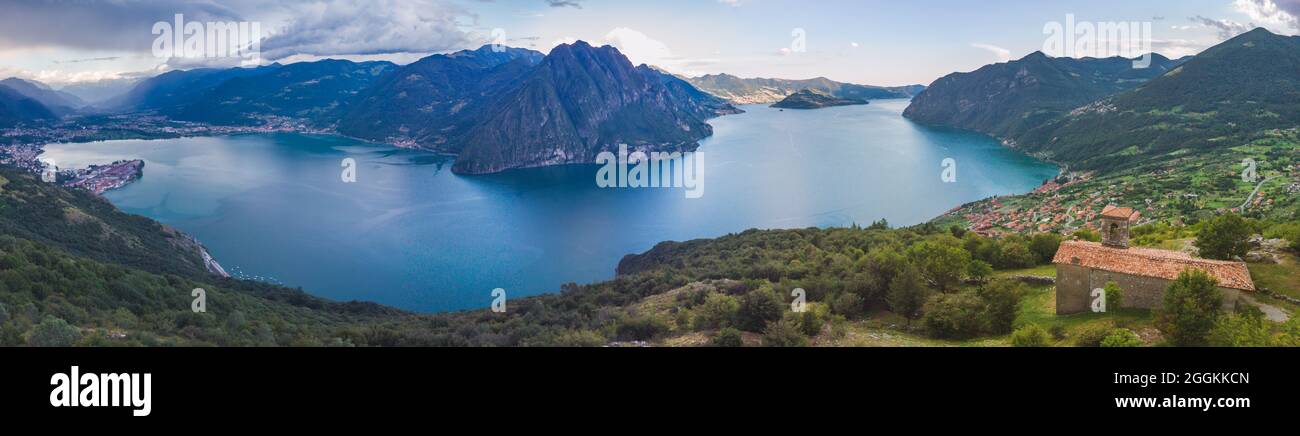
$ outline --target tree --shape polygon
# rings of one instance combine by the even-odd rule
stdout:
[[[1198,233],[1195,244],[1199,251],[1201,257],[1212,259],[1229,260],[1235,257],[1245,256],[1249,249],[1248,240],[1252,232],[1250,225],[1238,215],[1231,213],[1227,213],[1205,222]]]
[[[1184,271],[1170,284],[1165,293],[1160,319],[1163,330],[1174,344],[1182,346],[1193,346],[1205,344],[1208,336],[1222,312],[1222,296],[1217,287],[1217,281],[1206,273],[1195,269],[1189,269]]]
[[[1020,300],[1025,292],[1023,283],[1009,280],[999,280],[978,289],[977,293],[985,305],[984,309],[989,329],[992,333],[1001,334],[1011,331],[1012,327],[1017,315]]]
[[[1017,330],[1011,334],[1011,342],[1014,347],[1043,347],[1048,346],[1050,337],[1047,331],[1036,324],[1029,324]]]
[[[712,345],[716,347],[743,347],[743,342],[741,333],[739,330],[728,327],[722,329],[716,334],[712,340]]]
[[[923,277],[938,289],[945,291],[955,288],[966,271],[971,258],[970,253],[961,248],[933,241],[924,241],[910,247],[907,251],[912,264],[918,266]]]
[[[911,321],[920,317],[920,311],[929,296],[929,290],[925,285],[917,268],[909,266],[890,283],[890,289],[887,297],[887,301],[892,311],[906,318],[910,327]]]
[[[750,292],[740,298],[736,319],[736,326],[744,331],[761,332],[766,327],[768,322],[780,320],[785,309],[785,303],[776,292],[769,287],[764,287]]]
[[[1100,342],[1100,347],[1139,347],[1143,344],[1139,336],[1131,330],[1122,328],[1116,328]]]
[[[1122,307],[1124,299],[1124,292],[1117,283],[1109,280],[1103,288],[1105,297],[1106,310],[1117,309]]]
[[[992,265],[982,260],[974,260],[968,265],[967,276],[973,281],[979,284],[986,284],[993,273]]]
[[[1025,243],[1018,242],[1003,242],[999,259],[1002,263],[1002,267],[1008,269],[1015,269],[1031,267],[1036,263],[1036,256]]]
[[[696,330],[708,330],[727,327],[733,324],[740,306],[739,301],[734,297],[719,293],[709,293],[703,302],[693,310],[692,327]]]
[[[78,328],[67,323],[65,320],[51,316],[47,316],[41,323],[34,327],[27,340],[28,345],[36,347],[69,347],[75,344],[82,337]]]
[[[1039,233],[1032,236],[1029,248],[1035,255],[1039,264],[1046,264],[1052,261],[1062,241],[1061,237],[1054,233]]]

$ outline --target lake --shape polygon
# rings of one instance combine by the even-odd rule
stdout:
[[[510,298],[557,291],[564,282],[588,283],[611,279],[622,256],[647,250],[662,241],[716,237],[753,228],[790,228],[865,225],[884,218],[894,225],[920,224],[961,204],[991,196],[1028,192],[1057,174],[1057,168],[1005,148],[985,135],[919,126],[900,116],[907,100],[882,100],[869,105],[785,112],[761,106],[745,106],[747,113],[711,120],[716,134],[702,142],[705,190],[702,198],[688,200],[681,189],[601,189],[595,183],[596,165],[519,170],[487,176],[452,175],[451,158],[330,136],[278,134],[47,145],[45,154],[66,168],[136,158],[146,160],[143,179],[104,196],[126,212],[150,217],[196,236],[228,271],[244,277],[297,287],[336,300],[366,300],[417,311],[444,311],[488,307],[493,289],[504,288]],[[358,162],[356,183],[344,183],[340,177],[345,157]],[[944,159],[956,162],[956,182],[943,183]]]

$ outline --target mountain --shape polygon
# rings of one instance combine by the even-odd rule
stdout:
[[[809,89],[805,89],[792,94],[776,104],[770,106],[774,108],[793,109],[814,109],[837,106],[856,105],[864,105],[870,103],[866,100],[847,98],[838,98]]]
[[[1091,103],[1030,131],[1016,141],[1026,151],[1041,153],[1081,169],[1110,169],[1160,156],[1211,152],[1221,148],[1238,146],[1276,130],[1295,129],[1300,123],[1300,46],[1300,37],[1277,35],[1260,28],[1233,38],[1207,50],[1169,72],[1134,89]]]
[[[101,105],[106,108],[123,112],[152,110],[161,110],[174,111],[178,108],[195,102],[205,93],[233,78],[260,75],[279,69],[283,66],[277,63],[266,66],[222,69],[216,68],[170,71],[142,81],[137,84],[124,94],[110,99]]]
[[[485,120],[466,133],[463,148],[452,170],[464,174],[492,173],[508,169],[579,163],[592,163],[601,151],[615,150],[620,143],[641,151],[695,150],[699,140],[712,134],[712,128],[704,120],[723,114],[736,112],[735,108],[721,100],[696,91],[685,83],[645,65],[636,67],[614,47],[606,46],[597,48],[581,41],[556,47],[515,86],[499,97]]]
[[[1038,51],[1018,60],[988,65],[970,73],[954,73],[937,80],[914,98],[904,113],[905,117],[921,123],[973,130],[999,137],[1012,139],[1030,129],[1083,105],[1103,97],[1135,87],[1146,81],[1164,74],[1183,62],[1154,54],[1148,68],[1133,68],[1133,60],[1119,57],[1105,58],[1052,58]]]
[[[84,101],[74,95],[54,90],[43,83],[11,77],[0,81],[0,86],[7,87],[23,95],[39,102],[55,114],[61,116],[73,113],[77,109],[86,105]]]
[[[229,78],[186,101],[164,109],[163,113],[176,119],[221,124],[259,124],[258,116],[272,115],[324,121],[327,117],[344,110],[359,92],[367,88],[385,74],[397,68],[390,62],[367,62],[357,63],[344,60],[323,60],[314,62],[299,62],[272,69],[262,70],[256,74],[237,75]]]
[[[128,78],[121,79],[107,79],[91,82],[82,82],[69,84],[61,87],[59,91],[72,95],[82,100],[88,105],[95,106],[126,93],[140,81],[138,79]]]
[[[21,124],[44,120],[56,120],[58,116],[38,101],[30,97],[25,96],[5,86],[0,86],[0,128],[11,127]]]
[[[799,91],[811,89],[834,97],[866,100],[875,99],[910,98],[925,88],[920,85],[915,85],[896,87],[881,87],[860,85],[837,82],[824,78],[797,80],[754,78],[743,78],[726,74],[718,74],[683,79],[696,87],[707,92],[736,104],[769,104],[777,102]]]
[[[339,133],[364,139],[414,145],[453,153],[460,151],[460,141],[455,141],[485,117],[485,111],[496,103],[495,97],[503,94],[513,87],[541,61],[544,55],[531,50],[486,45],[478,49],[430,56],[390,72],[358,95],[353,105],[340,113],[338,127]]]

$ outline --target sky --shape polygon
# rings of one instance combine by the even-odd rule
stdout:
[[[1079,33],[1083,27],[1119,24],[1136,26],[1139,43],[1116,51],[1105,37],[1094,36],[1096,50],[1082,54],[1133,55],[1146,48],[1173,58],[1193,54],[1256,26],[1289,36],[1300,33],[1300,0],[1100,0],[1078,1],[1007,0],[800,0],[301,0],[4,0],[0,5],[0,77],[14,76],[38,80],[53,86],[147,77],[173,69],[239,65],[245,58],[171,58],[157,51],[157,23],[173,23],[177,13],[188,22],[257,22],[261,30],[259,63],[284,63],[322,59],[385,60],[406,64],[428,55],[472,48],[494,42],[546,52],[556,45],[579,40],[616,46],[635,63],[646,63],[683,75],[726,73],[743,77],[818,78],[873,85],[927,84],[944,75],[1017,58],[1050,47],[1052,25]],[[1090,39],[1074,32],[1073,44]],[[1058,56],[1078,53],[1048,52]]]

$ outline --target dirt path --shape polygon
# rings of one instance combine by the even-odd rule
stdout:
[[[1285,310],[1278,307],[1266,304],[1259,301],[1252,296],[1243,294],[1241,297],[1246,301],[1260,308],[1261,310],[1269,320],[1281,323],[1287,322],[1290,318],[1290,314]]]

